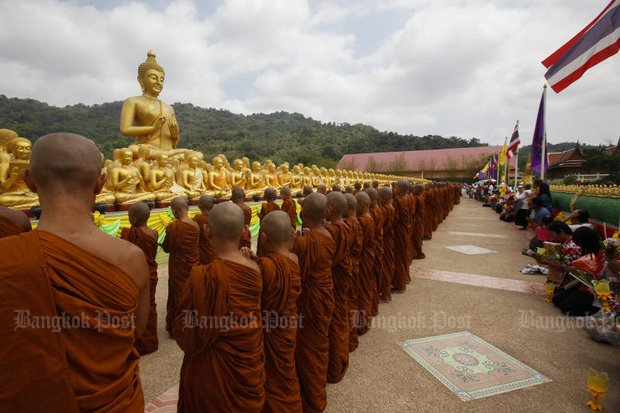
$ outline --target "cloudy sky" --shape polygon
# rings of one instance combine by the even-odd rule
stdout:
[[[467,138],[476,137],[489,144],[501,144],[519,118],[522,141],[530,143],[546,70],[540,62],[585,26],[606,6],[608,0],[449,0],[441,2],[429,0],[208,0],[197,1],[43,0],[0,0],[0,95],[41,100],[59,106],[78,103],[90,104],[121,100],[140,92],[135,73],[149,49],[154,49],[167,74],[162,99],[168,102],[186,102],[205,107],[223,108],[239,113],[284,111],[297,112],[325,122],[367,123],[383,130],[420,135],[435,134]],[[576,139],[595,144],[616,141],[620,133],[618,92],[620,88],[620,56],[616,55],[587,72],[585,76],[560,94],[548,93],[547,129],[550,143]]]

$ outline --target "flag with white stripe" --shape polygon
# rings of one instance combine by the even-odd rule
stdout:
[[[506,149],[506,156],[509,161],[514,155],[515,155],[520,144],[520,140],[518,128],[519,124],[518,120],[517,122],[512,135],[509,144]]]

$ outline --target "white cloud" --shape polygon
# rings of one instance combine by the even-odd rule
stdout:
[[[144,1],[101,7],[57,0],[0,1],[0,59],[2,66],[0,93],[43,100],[52,104],[95,103],[123,99],[139,92],[136,76],[137,65],[145,59],[147,50],[153,48],[166,72],[166,86],[161,98],[170,102],[178,101],[248,113],[282,110],[299,112],[324,121],[372,124],[380,129],[405,133],[453,135],[469,138],[475,136],[494,145],[510,134],[517,118],[521,120],[521,135],[526,143],[532,132],[546,70],[539,62],[587,24],[604,6],[597,0],[584,0],[573,5],[563,1],[456,0],[440,3],[427,0],[227,0],[205,15],[193,1],[177,1],[158,9]],[[617,75],[620,59],[613,57],[591,70],[562,94],[548,93],[548,129],[551,142],[573,139],[598,143],[609,137],[615,142],[618,132],[616,96],[620,81]],[[373,31],[387,37],[369,48],[360,43]],[[396,20],[387,18],[386,12],[404,17],[397,26],[385,28]]]

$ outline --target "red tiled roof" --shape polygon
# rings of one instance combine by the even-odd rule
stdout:
[[[397,168],[407,172],[436,171],[452,169],[457,170],[463,170],[468,168],[468,162],[483,164],[484,160],[501,150],[502,146],[488,146],[486,147],[477,147],[442,149],[412,151],[347,154],[342,157],[338,164],[338,168],[365,171],[373,169],[378,172],[385,171],[393,171],[396,163],[405,166]]]

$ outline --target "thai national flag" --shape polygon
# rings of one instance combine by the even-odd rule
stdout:
[[[517,121],[512,135],[509,144],[506,149],[506,156],[509,161],[515,154],[520,144],[519,132],[518,130],[519,122]]]
[[[545,77],[553,90],[558,93],[580,78],[588,69],[620,51],[620,0],[613,0],[593,21],[558,50],[541,62],[548,70]]]

